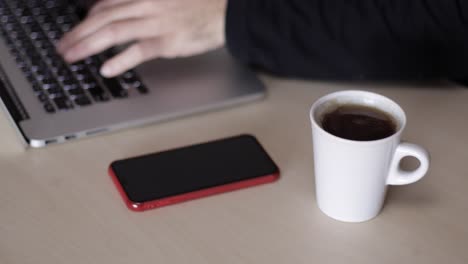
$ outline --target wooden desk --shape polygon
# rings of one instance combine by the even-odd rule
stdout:
[[[455,264],[468,262],[468,89],[447,85],[360,84],[295,81],[263,77],[270,91],[266,100],[244,106],[190,117],[40,149],[23,150],[4,114],[0,114],[0,259],[0,264],[149,263],[231,264],[248,263],[305,263],[354,263],[359,264],[394,263]],[[341,89],[363,89],[377,92],[396,100],[406,111],[409,122],[403,138],[428,148],[433,158],[430,172],[422,181],[411,185],[391,188],[384,211],[375,220],[359,224],[346,224],[330,219],[320,212],[315,202],[314,191],[311,135],[308,115],[309,107],[320,96]],[[282,169],[282,178],[276,183],[210,197],[141,213],[130,212],[124,205],[106,172],[108,164],[113,160],[248,132],[255,135]]]

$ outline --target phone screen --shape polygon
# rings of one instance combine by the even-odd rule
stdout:
[[[278,168],[260,144],[252,135],[242,135],[234,137],[161,152],[117,161],[111,163],[111,170],[131,202],[140,203],[192,192],[213,187],[260,177],[267,175],[278,174]]]

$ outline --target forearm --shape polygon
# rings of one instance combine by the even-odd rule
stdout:
[[[468,67],[468,29],[468,3],[462,0],[393,0],[359,0],[231,0],[228,5],[226,30],[227,44],[232,53],[245,63],[263,68],[278,74],[295,77],[327,79],[406,79],[447,77],[458,78],[467,75]]]

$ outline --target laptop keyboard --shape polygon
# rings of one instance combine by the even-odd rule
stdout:
[[[0,34],[6,42],[19,67],[31,84],[32,88],[38,99],[43,105],[46,112],[51,113],[83,107],[87,107],[95,103],[103,103],[111,100],[127,98],[136,94],[145,94],[149,92],[133,70],[128,71],[121,75],[114,78],[104,78],[99,73],[100,67],[105,60],[116,53],[111,49],[73,64],[67,64],[55,50],[55,43],[68,31],[79,22],[78,11],[77,7],[67,1],[23,0],[0,0]]]

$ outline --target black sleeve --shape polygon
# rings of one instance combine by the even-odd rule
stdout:
[[[233,55],[245,63],[283,76],[322,79],[384,79],[461,78],[468,77],[468,1],[464,0],[229,0],[226,19],[226,39],[228,48]]]

